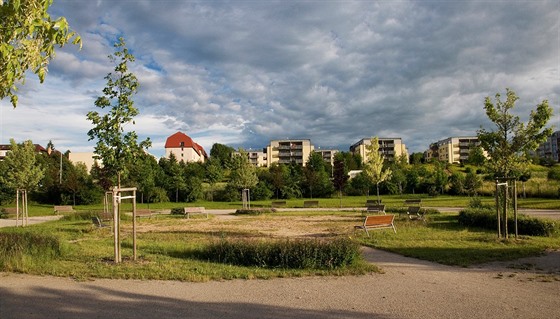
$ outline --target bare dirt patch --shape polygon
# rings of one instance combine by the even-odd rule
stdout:
[[[276,216],[270,215],[248,216],[235,216],[233,219],[230,214],[222,216],[218,215],[208,219],[202,218],[196,218],[186,219],[180,218],[169,220],[170,219],[153,220],[148,223],[139,223],[138,232],[166,231],[181,232],[198,232],[217,233],[221,232],[243,236],[264,236],[278,238],[332,237],[349,234],[351,234],[353,226],[359,224],[359,218],[347,216]]]

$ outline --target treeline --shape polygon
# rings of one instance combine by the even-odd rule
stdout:
[[[149,154],[138,156],[133,163],[127,167],[121,178],[121,185],[138,188],[138,202],[150,203],[165,202],[192,202],[200,200],[227,201],[240,201],[242,189],[250,189],[251,200],[303,198],[324,198],[346,195],[368,195],[377,192],[376,185],[366,174],[358,173],[352,179],[348,179],[348,172],[362,170],[362,157],[348,152],[341,152],[335,155],[334,165],[324,162],[320,154],[312,153],[304,166],[296,164],[275,164],[267,168],[257,168],[250,164],[244,153],[236,156],[233,148],[220,144],[214,144],[210,153],[210,159],[203,163],[187,163],[177,160],[174,156],[157,160]],[[485,182],[493,182],[493,177],[486,174],[482,165],[452,165],[440,162],[422,163],[417,153],[410,157],[411,163],[403,158],[384,163],[383,168],[391,171],[390,177],[379,184],[380,194],[428,194],[434,196],[439,194],[468,195],[492,191],[492,187],[482,187]],[[42,169],[43,174],[39,182],[30,194],[30,198],[36,202],[48,204],[70,204],[74,205],[97,204],[101,202],[105,191],[110,190],[116,183],[116,176],[111,176],[96,162],[89,173],[83,163],[73,164],[68,160],[68,153],[64,154],[56,151],[47,154],[37,154],[35,164]],[[554,166],[548,168],[542,167],[540,174],[548,181],[560,181],[560,167]],[[13,201],[16,192],[5,184],[0,184],[0,201],[5,202]],[[559,197],[560,189],[555,190],[537,194],[543,197]],[[525,182],[533,178],[530,170],[519,175],[519,181]],[[0,161],[0,173],[4,176],[10,168]]]

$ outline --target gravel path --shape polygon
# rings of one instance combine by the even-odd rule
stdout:
[[[552,252],[545,256],[509,263],[495,263],[469,268],[449,267],[368,248],[363,250],[366,259],[382,267],[385,273],[345,277],[314,277],[262,280],[237,280],[218,282],[196,283],[168,281],[113,280],[102,279],[84,282],[78,282],[68,278],[42,277],[28,275],[0,273],[0,318],[257,318],[525,318],[560,318],[558,303],[560,296],[560,251]]]

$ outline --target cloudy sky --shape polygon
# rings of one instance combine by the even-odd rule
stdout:
[[[150,137],[153,143],[150,153],[162,156],[166,137],[178,131],[184,132],[209,151],[214,143],[257,149],[265,147],[271,139],[308,138],[317,147],[347,150],[350,145],[366,137],[400,137],[411,152],[423,152],[431,142],[453,136],[474,135],[479,127],[492,128],[483,110],[483,99],[512,88],[521,98],[513,112],[525,120],[538,103],[547,98],[555,113],[551,123],[559,130],[560,58],[560,1],[360,1],[212,1],[56,0],[50,10],[51,16],[64,16],[83,39],[82,51],[70,46],[60,49],[50,65],[46,81],[42,85],[31,75],[21,88],[18,108],[13,109],[7,99],[0,101],[0,143],[8,143],[11,137],[19,142],[28,139],[45,146],[50,139],[59,150],[77,152],[93,151],[95,141],[88,141],[87,132],[93,126],[86,118],[87,111],[95,110],[94,100],[102,94],[107,73],[114,67],[107,58],[119,36],[123,36],[136,59],[132,69],[140,80],[140,89],[134,100],[141,113],[132,127],[142,138]]]

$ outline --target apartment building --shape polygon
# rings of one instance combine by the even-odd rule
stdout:
[[[11,150],[11,144],[0,144],[0,160],[3,160]],[[37,153],[47,153],[47,149],[46,149],[42,146],[38,144],[34,144],[36,154]]]
[[[247,155],[249,162],[250,163],[257,167],[266,167],[267,165],[267,155],[265,151],[264,150],[260,151],[257,151],[249,149],[244,151]],[[241,153],[237,151],[232,153],[234,154],[233,155],[237,156],[241,155]]]
[[[325,162],[328,163],[332,166],[334,166],[335,155],[339,152],[338,150],[330,149],[319,149],[314,151],[315,153],[319,153],[322,157]]]
[[[559,152],[560,152],[559,146],[560,142],[560,131],[556,131],[549,137],[548,137],[546,141],[538,147],[536,151],[536,155],[541,158],[545,158],[556,162],[560,162]]]
[[[463,136],[461,137],[450,137],[431,144],[429,148],[425,153],[425,157],[428,161],[433,159],[444,162],[451,163],[451,164],[464,162],[468,160],[469,154],[472,148],[480,145],[477,136]]]
[[[270,144],[266,148],[266,162],[268,167],[270,167],[272,163],[286,164],[295,163],[304,166],[312,151],[314,151],[314,147],[309,139],[294,139],[296,140],[287,139],[285,140],[271,140]]]
[[[208,157],[203,147],[193,141],[190,137],[185,134],[181,132],[177,132],[167,138],[165,145],[165,157],[169,158],[172,153],[175,157],[178,161],[191,162],[204,162]]]
[[[386,160],[392,161],[396,158],[404,156],[408,162],[408,152],[404,143],[403,143],[401,138],[378,138],[379,148],[379,152],[383,154]],[[365,138],[350,146],[350,152],[355,154],[359,154],[364,162],[367,158],[367,152],[368,154],[367,146],[371,145],[371,138]]]

